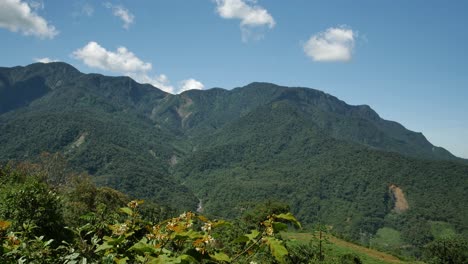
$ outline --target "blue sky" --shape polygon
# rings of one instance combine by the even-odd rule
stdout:
[[[71,0],[67,1],[39,0],[0,0],[0,12],[1,66],[27,65],[43,58],[68,62],[84,72],[97,72],[109,75],[129,75],[141,82],[148,82],[174,93],[185,89],[232,88],[245,85],[254,81],[264,81],[289,86],[301,86],[319,89],[338,97],[350,104],[368,104],[386,119],[398,121],[410,130],[421,132],[435,145],[444,147],[456,155],[468,158],[468,29],[468,1],[397,0],[393,1],[359,0],[352,1],[278,0],[175,0],[101,1]]]

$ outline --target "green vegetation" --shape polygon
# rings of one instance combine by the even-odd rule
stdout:
[[[242,219],[252,228],[271,214],[280,214],[291,210],[308,229],[320,222],[332,227],[331,233],[344,239],[379,248],[407,257],[424,258],[424,246],[438,239],[467,238],[468,200],[468,166],[466,162],[429,143],[422,134],[409,131],[397,123],[383,120],[369,106],[351,106],[330,95],[312,89],[283,87],[265,83],[255,83],[228,91],[221,89],[202,91],[188,91],[178,95],[167,94],[149,85],[141,85],[126,77],[110,77],[94,74],[83,74],[65,63],[52,63],[0,69],[0,162],[54,164],[55,172],[42,168],[49,176],[47,182],[40,180],[15,180],[9,188],[2,188],[2,214],[11,218],[27,217],[32,224],[41,226],[43,232],[54,231],[58,237],[68,235],[68,231],[54,227],[65,225],[78,227],[88,222],[101,223],[104,215],[112,215],[112,221],[121,221],[116,211],[130,200],[114,189],[145,201],[141,214],[154,223],[162,221],[164,217],[189,210],[195,211],[201,199],[203,214],[220,219]],[[38,197],[36,203],[50,203],[38,211],[39,215],[49,214],[54,220],[43,226],[25,204],[23,212],[13,209],[24,204],[17,192],[21,192]],[[60,178],[72,171],[85,172],[69,179]],[[47,191],[49,185],[60,198],[58,203]],[[10,221],[12,229],[23,228],[19,222]],[[407,208],[395,208],[401,199],[405,200]],[[71,167],[60,166],[62,157]],[[397,195],[392,191],[395,186],[401,192]],[[45,151],[59,154],[40,155]]]
[[[156,214],[164,217],[161,212],[155,212],[154,208],[142,207],[143,201],[134,200],[119,208],[129,198],[113,190],[97,188],[86,179],[85,175],[76,175],[72,173],[62,174],[62,178],[68,179],[64,184],[57,185],[55,181],[57,174],[50,173],[64,167],[60,165],[49,167],[55,163],[39,164],[23,164],[12,166],[0,167],[0,179],[4,185],[0,191],[1,199],[0,222],[0,262],[5,263],[242,263],[295,263],[299,262],[315,263],[311,257],[316,255],[314,247],[303,247],[283,239],[279,232],[288,230],[288,224],[301,228],[300,224],[291,213],[268,214],[261,222],[255,224],[251,221],[237,221],[211,220],[201,215],[185,212],[176,217],[154,222],[147,217]],[[282,208],[273,203],[246,214],[245,219],[253,220],[250,216],[260,210],[266,214]],[[334,260],[321,263],[339,263]],[[304,255],[301,249],[309,253]],[[347,254],[341,258],[347,259]],[[14,210],[13,206],[20,206]]]
[[[421,256],[419,249],[433,239],[429,221],[443,221],[454,224],[459,234],[465,231],[464,221],[468,218],[465,200],[468,167],[454,162],[417,160],[392,153],[382,152],[332,138],[323,133],[296,107],[285,101],[269,107],[259,108],[236,122],[221,129],[194,153],[181,161],[174,173],[202,199],[205,212],[231,217],[238,217],[248,208],[249,204],[271,199],[290,204],[291,211],[306,225],[319,222],[333,226],[332,232],[347,239],[369,245],[371,237],[382,227],[392,228],[400,232],[405,254]],[[391,184],[400,186],[409,202],[409,210],[398,213],[394,212],[395,198],[390,189]]]
[[[460,237],[454,237],[452,238],[447,238],[437,239],[425,246],[425,258],[429,261],[427,263],[442,264],[468,263],[468,240]]]
[[[327,233],[322,233],[322,249],[325,255],[325,259],[332,262],[333,261],[349,263],[354,263],[350,262],[340,261],[343,259],[348,259],[355,255],[362,263],[377,264],[400,263],[414,263],[412,262],[406,262],[401,260],[394,256],[375,250],[353,244],[335,237]],[[311,245],[316,248],[318,248],[318,244],[320,240],[318,232],[312,233],[301,233],[290,232],[281,234],[286,238],[292,240],[292,243],[296,243],[304,245]]]
[[[398,252],[398,251],[403,245],[404,244],[401,238],[401,232],[398,231],[394,229],[386,227],[382,227],[384,228],[379,229],[373,238],[371,238],[370,243],[371,246],[387,252]]]
[[[433,237],[437,239],[452,238],[456,236],[456,232],[452,225],[448,223],[435,221],[436,222],[431,222],[431,233]]]

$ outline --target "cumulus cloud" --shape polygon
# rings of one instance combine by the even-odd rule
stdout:
[[[109,51],[104,48],[97,43],[92,41],[86,45],[82,48],[74,51],[72,55],[76,58],[83,61],[86,65],[104,70],[115,72],[144,72],[148,71],[152,69],[151,63],[144,62],[131,52],[124,47],[118,47],[116,52]]]
[[[51,39],[56,36],[59,32],[42,17],[37,14],[34,10],[39,9],[40,4],[36,4],[39,2],[33,2],[29,4],[20,0],[0,0],[0,27],[5,28],[13,32],[21,32],[26,36],[33,35],[42,38],[49,38]]]
[[[35,62],[46,63],[57,62],[59,61],[55,59],[51,59],[47,57],[43,57],[45,58],[35,58],[34,60]]]
[[[343,26],[335,28],[329,28],[325,31],[312,36],[305,44],[303,48],[306,55],[310,57],[315,61],[322,61],[326,62],[339,61],[343,61],[343,62],[351,60],[355,42],[356,33],[351,29]]]
[[[151,76],[149,75],[145,72],[146,73],[131,73],[127,75],[131,77],[141,83],[147,83],[152,85],[164,91],[169,93],[174,94],[178,93],[178,90],[173,86],[172,86],[170,81],[168,77],[164,74],[155,75]]]
[[[266,25],[272,28],[275,26],[275,22],[272,16],[268,12],[267,10],[259,6],[255,5],[249,5],[243,0],[216,0],[217,7],[217,11],[220,16],[227,19],[241,19],[241,25],[258,26],[262,26]],[[248,1],[254,4],[257,1]]]
[[[164,91],[169,93],[176,94],[181,93],[188,90],[194,90],[192,89],[203,90],[204,88],[204,84],[196,79],[191,78],[186,80],[180,81],[178,86],[176,87],[172,85],[168,77],[164,74],[156,75],[152,76],[145,73],[130,73],[127,75],[141,83],[147,83],[152,85]]]
[[[107,8],[112,9],[114,16],[119,17],[124,23],[123,27],[126,29],[128,29],[130,25],[134,23],[134,15],[127,9],[122,6],[118,5],[112,5],[111,3],[107,2],[103,5]]]
[[[188,90],[196,89],[197,90],[203,90],[204,88],[204,87],[203,83],[192,78],[186,80],[184,80],[180,82],[180,87],[178,93]]]
[[[217,7],[216,11],[222,18],[229,19],[237,19],[241,20],[240,26],[241,28],[243,42],[251,38],[258,39],[263,38],[263,33],[257,29],[267,27],[271,29],[275,26],[276,22],[269,12],[261,6],[256,5],[257,1],[255,0],[215,0]]]
[[[118,47],[115,52],[107,50],[96,42],[92,41],[88,43],[88,44],[72,53],[72,57],[81,61],[85,64],[90,67],[125,75],[130,77],[141,83],[148,83],[166,92],[174,94],[184,91],[184,89],[203,89],[203,84],[195,79],[189,79],[181,82],[180,87],[174,87],[171,83],[168,77],[164,74],[150,74],[153,68],[151,63],[143,61],[125,47]]]

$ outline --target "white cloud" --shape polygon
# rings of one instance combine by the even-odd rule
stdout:
[[[43,57],[45,58],[35,58],[34,60],[35,62],[46,63],[57,62],[59,61],[55,59],[51,59],[47,57]]]
[[[31,4],[31,6],[27,3],[20,0],[0,0],[0,27],[5,28],[13,32],[21,32],[25,35],[33,35],[42,38],[49,38],[51,39],[56,36],[59,32],[42,17],[37,14],[34,10],[39,8],[40,5],[36,4]]]
[[[204,88],[204,87],[203,83],[192,78],[186,80],[184,80],[180,82],[180,87],[178,93],[188,90],[196,89],[197,90],[203,90]]]
[[[356,33],[354,33],[352,29],[343,26],[335,28],[330,28],[325,31],[312,36],[304,45],[304,52],[315,61],[323,61],[327,62],[338,61],[347,61],[351,60],[355,42]]]
[[[325,32],[321,32],[312,36],[304,45],[304,52],[315,61],[347,61],[351,60],[353,53],[355,38],[358,35],[352,29],[342,26],[340,27],[327,29]]]
[[[174,94],[178,93],[175,87],[171,85],[169,78],[164,74],[156,75],[152,77],[146,73],[131,73],[127,75],[129,76],[137,81],[141,83],[147,83],[152,85],[168,93]]]
[[[181,93],[188,90],[194,90],[192,89],[203,90],[204,88],[204,84],[197,80],[192,78],[186,80],[180,81],[178,87],[174,87],[171,83],[169,79],[165,74],[155,75],[153,77],[145,73],[129,73],[128,76],[132,78],[141,83],[147,83],[152,85],[164,91],[169,93],[176,94]]]
[[[249,5],[243,0],[216,0],[217,7],[217,11],[220,16],[227,19],[241,19],[241,25],[258,26],[262,26],[266,25],[272,28],[275,26],[275,22],[272,16],[268,12],[267,10],[259,6],[255,5]],[[257,1],[248,1],[254,4]]]
[[[72,55],[77,59],[82,60],[86,65],[104,70],[121,73],[128,72],[146,72],[152,69],[151,63],[144,62],[133,54],[124,47],[118,47],[116,52],[109,51],[102,47],[97,43],[92,41],[82,48],[74,51]]]
[[[255,0],[215,0],[217,7],[216,11],[222,18],[229,19],[240,19],[241,21],[240,25],[242,34],[243,41],[247,41],[249,38],[260,39],[263,37],[262,33],[256,29],[264,27],[273,28],[276,23],[274,19],[271,15],[267,10],[260,6],[256,5],[257,1]]]
[[[82,48],[78,49],[72,53],[72,57],[81,61],[89,67],[96,68],[125,75],[130,77],[141,83],[148,83],[166,92],[174,94],[184,91],[184,89],[203,89],[203,84],[195,79],[189,79],[181,82],[181,86],[177,88],[172,85],[168,77],[164,74],[149,74],[152,70],[152,64],[148,62],[145,62],[139,58],[125,47],[118,47],[115,52],[107,50],[94,41],[91,41]]]
[[[103,5],[107,8],[112,9],[114,16],[116,16],[120,18],[124,23],[123,27],[126,29],[128,29],[130,25],[134,23],[134,15],[127,9],[122,6],[118,5],[112,5],[111,3],[107,2]]]

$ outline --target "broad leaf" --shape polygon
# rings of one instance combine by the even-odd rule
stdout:
[[[289,254],[288,253],[287,249],[282,245],[281,241],[277,239],[272,237],[268,237],[267,239],[267,243],[269,246],[270,250],[272,254],[279,263],[286,263],[284,257]]]
[[[139,253],[152,253],[156,252],[156,249],[151,245],[147,243],[147,239],[145,238],[142,239],[131,247],[130,246],[129,251],[135,251]]]
[[[106,242],[100,245],[96,248],[95,252],[97,252],[113,248],[114,246],[109,244]]]
[[[285,220],[290,222],[297,226],[298,228],[302,228],[300,222],[295,218],[293,214],[289,213],[284,214],[283,212],[283,214],[275,215],[273,216],[277,219]]]
[[[258,236],[260,233],[260,232],[256,230],[252,230],[250,234],[245,235],[250,241],[254,241]]]
[[[122,207],[124,208],[120,208],[120,211],[130,216],[134,215],[133,214],[133,212],[131,208],[127,207]]]
[[[221,262],[230,262],[231,260],[229,256],[224,253],[220,252],[214,254],[210,254],[210,257],[214,260]]]

